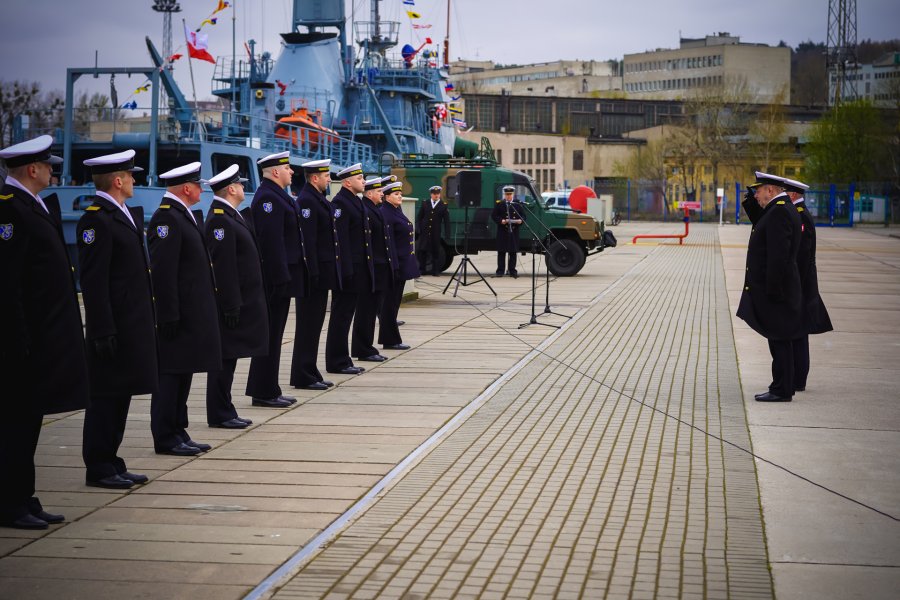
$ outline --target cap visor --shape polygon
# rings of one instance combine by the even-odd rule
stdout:
[[[135,167],[132,168],[127,171],[129,172],[143,172],[144,170],[143,168],[135,166]]]
[[[50,163],[48,164],[55,165],[61,164],[65,161],[62,158],[54,155],[51,155],[45,162]]]

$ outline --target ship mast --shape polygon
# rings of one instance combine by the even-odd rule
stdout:
[[[447,10],[446,31],[446,35],[444,41],[444,66],[449,68],[450,59],[449,56],[450,30],[450,0],[447,0]]]

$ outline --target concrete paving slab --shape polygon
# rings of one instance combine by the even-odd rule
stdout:
[[[205,584],[194,584],[159,582],[136,589],[135,583],[128,581],[81,580],[77,582],[55,579],[9,577],[4,579],[3,595],[7,598],[65,598],[69,600],[96,600],[100,598],[133,598],[138,597],[144,600],[169,600],[173,598],[188,597],[194,600],[219,600],[243,597],[248,590],[248,586],[236,586]]]

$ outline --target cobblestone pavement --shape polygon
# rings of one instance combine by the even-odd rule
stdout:
[[[492,398],[434,448],[372,506],[279,589],[274,598],[460,598],[467,597],[752,598],[773,597],[754,462],[745,450],[750,448],[717,230],[697,227],[688,246],[660,245],[543,347],[544,351],[496,390]]]

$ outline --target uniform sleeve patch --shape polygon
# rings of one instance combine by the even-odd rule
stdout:
[[[311,214],[311,210],[307,208],[305,208],[301,210],[301,214],[303,218],[309,218]]]
[[[263,208],[264,212],[269,213],[273,212],[273,206],[272,202],[264,202],[263,204]]]
[[[221,241],[224,239],[225,235],[224,228],[217,228],[213,230],[214,236],[214,237],[217,241]]]
[[[340,217],[342,213],[342,209],[338,208],[336,208],[334,212],[334,216],[336,219]]]
[[[10,222],[5,224],[0,224],[0,240],[6,241],[10,240],[13,236],[14,226]]]
[[[92,244],[96,238],[96,234],[94,229],[87,229],[83,231],[82,236],[83,242],[88,245]]]
[[[169,232],[169,227],[166,225],[159,225],[156,229],[157,234],[159,238],[165,238],[168,236]]]

